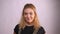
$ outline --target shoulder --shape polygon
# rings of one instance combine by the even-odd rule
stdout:
[[[16,34],[19,30],[19,24],[17,24],[14,29],[14,31]]]
[[[38,34],[45,34],[45,29],[41,26],[38,31]]]
[[[14,29],[19,28],[19,24],[17,24]]]

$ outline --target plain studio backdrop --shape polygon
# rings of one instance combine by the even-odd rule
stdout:
[[[36,10],[40,24],[42,25],[40,26],[43,26],[46,32],[46,34],[59,34],[60,30],[59,32],[60,28],[58,27],[60,27],[58,23],[59,23],[59,18],[60,20],[59,15],[59,11],[58,13],[59,9],[58,10],[59,6],[58,8],[59,3],[58,2],[60,1],[54,0],[0,0],[0,34],[13,34],[15,26],[18,24],[21,17],[22,11],[23,8],[26,3],[31,3],[35,5],[37,10]]]

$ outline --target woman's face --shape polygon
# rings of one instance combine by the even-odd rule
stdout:
[[[34,19],[35,15],[33,9],[29,8],[25,8],[27,9],[24,9],[24,17],[25,21],[29,24],[31,24]]]

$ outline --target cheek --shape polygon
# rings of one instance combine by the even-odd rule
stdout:
[[[28,18],[27,15],[24,15],[24,19],[27,21],[33,21],[35,16],[34,15],[30,15]]]
[[[35,15],[31,16],[31,20],[34,20],[35,16],[33,16]]]
[[[24,19],[28,18],[27,17],[27,15],[24,15]]]

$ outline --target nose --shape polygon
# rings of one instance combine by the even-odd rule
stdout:
[[[29,15],[28,13],[27,18],[30,18],[30,14]]]

